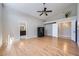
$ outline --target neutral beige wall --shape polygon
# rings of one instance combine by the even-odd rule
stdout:
[[[71,22],[61,22],[63,23],[59,23],[59,31],[58,29],[59,33],[59,37],[65,38],[64,37],[71,39]]]

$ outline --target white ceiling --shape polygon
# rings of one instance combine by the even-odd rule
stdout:
[[[65,10],[69,7],[77,4],[71,3],[46,3],[47,10],[48,9],[54,11],[50,13],[48,13],[48,16],[46,16],[43,14],[42,16],[38,16],[41,14],[36,11],[38,11],[43,10],[43,6],[44,7],[42,3],[7,3],[9,4],[4,4],[7,6],[16,10],[30,15],[36,17],[40,19],[46,19],[50,17],[55,16],[60,13],[63,13],[64,11]]]

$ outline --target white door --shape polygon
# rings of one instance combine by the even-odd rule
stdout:
[[[76,19],[74,19],[73,21],[72,19],[71,30],[71,38],[74,42],[75,41],[76,35],[76,31],[75,27]]]
[[[54,37],[58,37],[58,24],[56,23],[54,24],[52,24],[52,36]]]

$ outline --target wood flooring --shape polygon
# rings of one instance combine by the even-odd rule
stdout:
[[[75,42],[69,39],[58,38],[50,37],[42,37],[40,38],[26,39],[22,39],[16,42],[12,42],[14,43],[11,45],[6,46],[8,47],[1,47],[0,50],[0,55],[3,56],[79,56],[79,48]]]

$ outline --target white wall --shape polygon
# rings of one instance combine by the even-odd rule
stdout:
[[[2,43],[2,5],[0,3],[0,47]]]
[[[46,24],[45,27],[45,35],[50,36],[52,36],[52,24]]]
[[[55,14],[54,16],[47,18],[47,21],[50,21],[57,20],[65,18],[65,14],[67,11],[71,11],[71,15],[69,17],[77,16],[77,4],[75,4],[71,5],[69,8],[69,6],[63,11],[65,12],[61,11],[59,14]]]
[[[60,23],[69,22],[71,22],[71,29],[64,30],[62,34],[61,32],[63,31],[60,29],[61,27],[57,30],[59,31],[58,35],[64,37],[62,36],[67,37],[70,39],[70,38],[75,41],[75,31],[74,33],[75,27],[75,23],[76,17],[71,17],[69,18],[64,18],[52,21],[44,22],[44,24],[52,23],[55,22],[59,24],[60,26]],[[50,33],[52,33],[52,31],[47,31]],[[59,26],[58,25],[58,27],[59,27]],[[49,28],[48,27],[48,29],[49,29]],[[50,27],[50,29],[51,29],[51,28]],[[67,31],[67,32],[66,33],[66,31]],[[71,31],[71,32],[70,33],[70,31]]]
[[[16,39],[20,39],[20,24],[22,23],[26,24],[26,38],[30,38],[37,37],[37,27],[39,26],[43,26],[43,22],[42,21],[37,19],[30,16],[28,16],[25,14],[18,11],[12,10],[14,9],[5,8],[5,18],[4,16],[6,23],[5,21],[6,27],[6,29],[8,33],[9,36],[10,34],[10,37],[14,37]]]
[[[66,23],[64,26],[64,23],[66,22],[62,22],[62,20],[60,23],[52,24],[48,24],[45,26],[46,32],[45,30],[46,34],[46,35],[51,36],[58,37],[59,35],[59,37],[71,39],[71,24],[67,22]],[[62,25],[62,26],[61,27],[61,25]]]
[[[56,24],[52,24],[52,36],[54,37],[58,37],[58,23],[54,23]]]
[[[45,27],[45,35],[47,36],[58,37],[58,24],[57,23],[55,24],[46,24]]]

